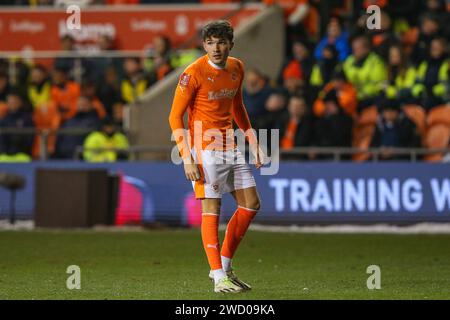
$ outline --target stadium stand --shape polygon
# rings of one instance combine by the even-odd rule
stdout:
[[[255,128],[280,129],[281,150],[292,150],[298,147],[352,147],[361,149],[350,157],[354,161],[365,161],[372,158],[367,150],[379,144],[373,142],[383,122],[383,100],[396,101],[402,121],[409,121],[419,141],[391,145],[400,147],[449,148],[450,115],[448,111],[450,98],[448,43],[450,36],[450,15],[445,1],[398,1],[394,0],[338,1],[260,1],[267,7],[279,4],[284,9],[286,41],[283,63],[278,66],[278,76],[268,76],[263,72],[264,66],[249,65],[244,86],[244,100]],[[14,56],[0,59],[0,111],[1,127],[17,127],[11,119],[14,99],[22,100],[21,115],[33,120],[28,126],[46,132],[45,148],[42,144],[42,134],[34,134],[33,143],[22,143],[21,150],[31,159],[40,159],[44,148],[49,158],[73,158],[75,148],[81,146],[89,131],[76,138],[54,134],[60,128],[90,128],[97,131],[99,125],[85,126],[86,120],[78,121],[83,113],[94,113],[99,121],[106,117],[118,128],[123,128],[126,109],[171,74],[192,61],[201,54],[198,39],[183,47],[175,43],[171,34],[160,34],[152,39],[144,56],[128,55],[110,35],[106,34],[98,38],[97,46],[103,52],[123,52],[118,55],[91,57],[88,50],[68,34],[60,38],[60,55],[50,63],[44,59],[31,60]],[[79,0],[78,4],[84,7],[92,5],[136,5],[159,4],[164,2],[148,0]],[[371,30],[365,27],[368,17],[365,10],[371,4],[379,5],[382,9],[380,30]],[[64,6],[68,1],[34,0],[1,1],[1,5],[18,6]],[[235,3],[240,1],[180,1],[169,3],[193,3],[199,6],[206,4]],[[428,161],[443,161],[443,153],[433,153],[422,158]],[[3,159],[14,159],[7,145],[3,138],[2,147]],[[317,159],[317,157],[299,155],[293,159]],[[393,130],[393,141],[401,140],[397,131]],[[297,103],[305,106],[305,110],[295,111]],[[271,47],[268,40],[268,50],[284,50]],[[334,132],[331,127],[341,128]],[[70,55],[80,55],[80,59]],[[333,133],[328,138],[323,135]]]

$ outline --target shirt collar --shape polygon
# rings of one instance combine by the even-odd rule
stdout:
[[[225,67],[221,67],[217,65],[210,60],[208,58],[208,63],[215,69],[220,70],[224,70],[226,69],[226,65]]]

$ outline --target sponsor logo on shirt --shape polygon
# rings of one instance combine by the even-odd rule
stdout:
[[[219,91],[209,91],[208,94],[208,100],[215,100],[227,98],[231,99],[234,98],[235,95],[237,91],[237,89],[222,89]]]

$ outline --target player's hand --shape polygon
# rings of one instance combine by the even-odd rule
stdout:
[[[257,169],[261,168],[265,163],[266,165],[266,156],[263,151],[259,146],[260,145],[250,145],[250,148],[252,153],[254,157],[255,158],[254,163]]]
[[[191,181],[196,181],[200,179],[200,172],[199,172],[197,164],[193,163],[186,163],[184,164],[184,168],[185,174],[187,179]]]

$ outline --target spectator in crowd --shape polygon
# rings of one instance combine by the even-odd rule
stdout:
[[[61,69],[68,70],[66,71],[70,72],[73,70],[75,62],[75,58],[71,57],[67,57],[61,56],[63,57],[59,57],[55,58],[54,64],[54,68],[57,69]],[[61,50],[65,53],[72,53],[76,52],[75,47],[75,42],[74,38],[70,35],[66,34],[67,35],[63,35],[60,39]]]
[[[115,44],[112,37],[106,34],[104,34],[99,36],[98,40],[98,44],[100,51],[99,53],[100,57],[90,58],[89,61],[92,68],[91,74],[89,76],[97,82],[95,83],[101,84],[105,73],[108,67],[113,67],[121,79],[123,76],[123,72],[122,68],[123,64],[123,60],[121,57],[117,57],[101,56],[103,54],[107,54],[111,51],[116,50]]]
[[[387,78],[387,70],[381,58],[375,53],[371,51],[371,47],[368,38],[365,36],[358,36],[352,40],[352,44],[353,54],[346,59],[343,66],[343,70],[348,80],[357,90],[359,103],[358,108],[360,110],[373,104],[381,90],[384,82]]]
[[[290,1],[282,0],[264,0],[265,5],[279,4],[284,10],[286,25],[286,52],[290,51],[293,41],[306,37],[317,38],[319,35],[320,18],[317,10],[310,0],[288,0]]]
[[[384,148],[380,156],[380,160],[392,160],[405,158],[401,156],[392,154],[389,148],[409,147],[411,148],[420,146],[420,137],[417,131],[416,125],[402,112],[399,102],[394,99],[383,99],[379,104],[379,108],[381,112],[379,116],[374,134],[372,138],[371,145],[373,147]]]
[[[305,99],[299,95],[295,95],[290,97],[288,105],[288,113],[284,114],[281,120],[280,129],[280,137],[281,149],[285,150],[289,150],[295,147],[304,147],[311,146],[313,139],[313,130],[314,130],[312,117],[310,116]]]
[[[153,73],[155,78],[159,80],[161,79],[171,71],[173,70],[171,44],[170,40],[167,36],[159,35],[154,37],[153,44],[152,57],[145,59],[144,64],[144,68],[147,73]]]
[[[91,101],[94,108],[100,118],[104,118],[106,116],[106,112],[103,104],[100,100],[97,95],[97,90],[96,83],[92,80],[88,78],[82,81],[81,88],[81,95],[88,97]]]
[[[311,73],[314,62],[310,55],[310,51],[308,45],[306,41],[302,41],[296,40],[292,46],[292,56],[287,59],[282,68],[278,80],[278,84],[281,85],[283,84],[285,72],[295,72],[300,79],[303,83],[307,82],[310,78]]]
[[[416,70],[409,62],[400,45],[392,45],[389,50],[389,56],[387,70],[387,80],[385,83],[384,90],[386,98],[396,99],[401,103],[412,103],[412,97],[411,90],[415,82],[416,76]]]
[[[90,97],[81,95],[77,100],[77,111],[74,117],[64,122],[60,127],[62,130],[67,129],[85,129],[82,134],[76,133],[78,134],[63,133],[58,135],[56,147],[56,158],[73,159],[77,147],[83,145],[83,141],[89,133],[89,130],[94,130],[99,127],[101,120],[97,112],[94,107],[92,99]]]
[[[383,11],[387,12],[392,19],[397,31],[399,31],[398,26],[404,31],[404,27],[408,28],[412,23],[413,25],[417,24],[417,19],[421,11],[421,1],[413,0],[388,0],[390,1],[385,1],[386,5],[381,7]],[[366,1],[367,5],[369,5],[369,1]],[[367,7],[366,5],[364,9],[366,11]]]
[[[289,95],[293,95],[301,93],[303,91],[305,83],[303,79],[303,76],[301,72],[301,69],[298,68],[298,63],[293,63],[286,67],[283,71],[283,87],[287,92]]]
[[[201,56],[203,52],[201,45],[199,48],[197,47],[182,50],[172,54],[171,63],[172,68],[174,69],[185,66],[191,63]]]
[[[439,24],[439,20],[435,14],[431,13],[428,13],[421,16],[420,29],[416,34],[411,37],[416,38],[413,40],[414,46],[411,58],[414,64],[417,65],[423,61],[426,61],[429,57],[430,48],[432,40],[436,37],[440,35],[441,29]]]
[[[417,81],[413,88],[413,95],[421,101],[421,105],[427,110],[428,110],[438,105],[445,103],[448,98],[449,92],[449,63],[447,57],[447,43],[445,39],[440,37],[438,37],[432,40],[430,50],[429,58],[421,63],[417,72]]]
[[[327,33],[325,37],[319,42],[315,49],[314,55],[317,61],[324,59],[323,50],[326,46],[330,45],[334,45],[336,49],[338,54],[338,58],[339,62],[343,62],[351,53],[351,49],[348,42],[348,32],[343,30],[342,22],[340,20],[337,16],[330,17],[327,27]]]
[[[325,112],[325,108],[324,97],[326,97],[329,92],[335,90],[340,106],[346,114],[353,118],[355,118],[357,114],[356,112],[357,108],[357,93],[355,88],[347,80],[344,73],[341,71],[336,71],[331,81],[322,89],[314,103],[313,108],[313,112],[316,117],[320,117],[324,116]]]
[[[30,77],[28,84],[27,92],[29,101],[34,110],[38,109],[41,106],[46,106],[51,100],[51,91],[52,85],[48,75],[47,69],[42,65],[38,64],[33,66],[31,70]]]
[[[126,149],[130,146],[127,137],[122,133],[118,131],[112,119],[107,117],[102,122],[100,130],[95,131],[88,135],[84,142],[84,146],[85,150],[83,154],[85,160],[89,162],[114,162],[118,160],[123,160],[127,159],[126,153],[113,149]],[[103,148],[103,150],[94,150],[98,148]]]
[[[150,79],[145,73],[141,65],[141,60],[137,57],[129,57],[124,59],[124,65],[125,77],[121,83],[121,95],[122,99],[125,104],[131,104],[149,88],[149,86],[156,82],[156,79]]]
[[[117,119],[115,115],[119,112],[115,110],[120,109],[121,111],[123,106],[121,98],[120,84],[118,76],[116,71],[114,67],[111,66],[106,69],[104,76],[104,80],[100,83],[98,96],[103,105],[108,116],[112,117],[116,120],[121,122],[121,119]]]
[[[62,52],[62,56],[55,58],[54,65],[54,69],[63,69],[67,71],[69,78],[74,79],[81,79],[88,76],[90,73],[95,72],[96,68],[91,59],[74,57],[68,57],[63,55],[68,54],[77,54],[77,51],[75,47],[75,38],[69,34],[65,34],[60,38]]]
[[[34,137],[32,133],[28,134],[14,133],[0,133],[0,162],[16,162],[31,161],[32,146]],[[0,122],[0,128],[25,129],[27,128],[32,129],[34,126],[31,113],[27,110],[24,97],[16,90],[12,89],[7,96],[7,112],[3,119]]]
[[[255,120],[255,129],[279,129],[280,121],[282,117],[286,112],[286,95],[283,90],[276,90],[271,93],[267,100],[265,105],[266,113],[262,115]]]
[[[443,0],[425,0],[425,5],[426,7],[425,12],[428,14],[434,15],[441,27],[442,31],[441,35],[448,39],[450,36],[450,16],[448,11],[447,6],[450,2]]]
[[[335,72],[338,62],[338,53],[334,45],[329,44],[323,47],[322,57],[313,67],[310,79],[310,86],[318,92],[323,86],[331,80],[332,76]]]
[[[400,39],[396,36],[392,29],[392,19],[385,11],[381,11],[380,18],[380,29],[376,29],[370,30],[369,35],[370,35],[373,49],[373,51],[379,55],[384,61],[388,61],[389,53],[389,48],[393,45],[399,43]]]
[[[9,93],[11,90],[11,86],[9,82],[9,78],[7,72],[0,70],[0,102],[5,102],[7,101],[7,97]]]
[[[33,120],[36,128],[42,130],[54,130],[58,129],[61,121],[61,117],[56,104],[52,99],[51,94],[52,85],[47,70],[43,65],[38,64],[33,66],[30,73],[30,77],[28,82],[27,95],[33,111]],[[37,158],[41,150],[42,136],[36,133],[32,154],[33,158]],[[47,152],[51,156],[55,150],[56,136],[52,133],[46,138]]]
[[[75,82],[68,79],[67,69],[61,68],[55,68],[52,74],[52,78],[51,99],[55,102],[63,120],[67,120],[74,116],[77,111],[77,102],[80,95],[80,86]]]
[[[325,106],[323,116],[316,120],[314,130],[314,145],[321,147],[351,147],[352,135],[353,119],[347,114],[343,110],[339,102],[336,91],[332,89],[323,99]],[[324,159],[329,158],[326,156],[321,156],[317,158]]]
[[[29,76],[29,63],[22,58],[13,56],[6,60],[5,59],[6,66],[2,67],[0,63],[0,68],[4,67],[3,71],[7,72],[9,80],[10,85],[14,87],[17,92],[18,90],[22,97],[26,97],[26,86]]]
[[[247,112],[252,123],[254,124],[254,120],[261,116],[266,114],[268,112],[265,108],[266,102],[272,91],[272,90],[265,76],[258,70],[253,68],[247,71],[245,76],[244,85],[243,96],[243,100],[247,110]]]

